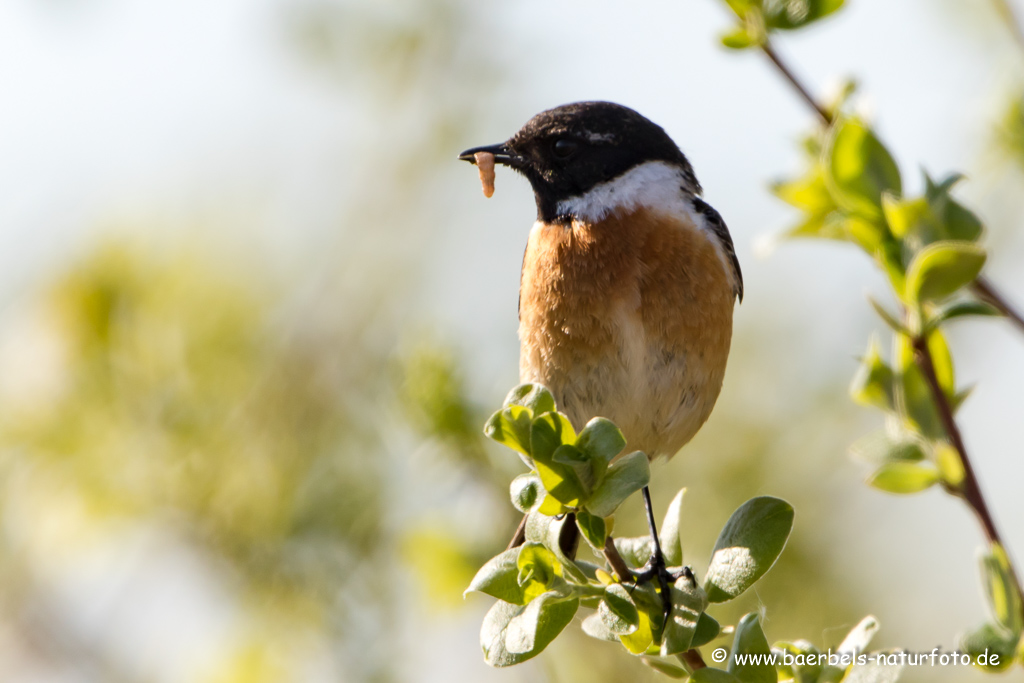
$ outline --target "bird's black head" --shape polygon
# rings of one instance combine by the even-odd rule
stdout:
[[[510,166],[527,177],[535,192],[539,218],[548,221],[559,220],[557,206],[562,200],[582,195],[597,185],[608,181],[645,162],[662,161],[679,167],[690,192],[699,195],[700,189],[688,160],[664,130],[632,109],[609,102],[583,102],[560,106],[537,114],[505,143],[468,149],[458,157],[471,162],[478,151],[494,153],[496,163]]]

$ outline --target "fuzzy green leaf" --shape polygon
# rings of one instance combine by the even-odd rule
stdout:
[[[531,511],[543,501],[546,492],[539,477],[535,472],[518,475],[512,482],[510,486],[510,494],[513,505],[521,512],[526,513]]]
[[[602,621],[609,631],[618,636],[626,636],[636,632],[640,623],[640,617],[636,606],[628,590],[620,584],[616,583],[611,585],[606,588],[604,597],[598,609],[598,613]]]
[[[620,556],[633,568],[639,568],[644,566],[650,559],[653,554],[653,543],[649,535],[640,537],[615,537],[613,542]]]
[[[484,427],[484,434],[489,438],[501,444],[514,449],[524,455],[529,457],[531,453],[530,442],[532,419],[529,409],[514,404],[496,412],[489,418]]]
[[[545,462],[550,462],[558,446],[574,444],[576,436],[571,424],[566,416],[560,413],[548,412],[534,418],[531,425],[531,453],[534,459]]]
[[[668,620],[665,625],[661,643],[661,655],[665,656],[679,654],[689,649],[696,631],[698,620],[708,604],[707,597],[702,589],[693,582],[691,578],[684,576],[677,580],[670,588],[672,607]]]
[[[587,511],[602,518],[612,515],[621,503],[634,493],[647,485],[650,479],[650,468],[647,456],[638,450],[618,459],[608,470],[602,482],[592,494],[586,504]]]
[[[1015,653],[1019,640],[1019,636],[1015,636],[996,624],[986,623],[962,636],[960,649],[970,655],[973,663],[986,671],[995,672],[1004,670],[1013,664]]]
[[[661,526],[659,536],[664,558],[668,566],[681,566],[683,562],[683,549],[681,540],[682,518],[682,504],[686,489],[682,488],[676,495],[670,503]]]
[[[784,500],[767,496],[750,499],[734,512],[720,534],[715,546],[705,580],[705,588],[710,602],[722,602],[735,598],[752,585],[771,568],[786,544],[793,524],[794,512],[792,506]]]
[[[622,451],[626,444],[626,440],[617,426],[605,418],[596,417],[591,419],[577,437],[575,445],[586,457],[595,461],[595,469],[599,477],[602,477],[611,461]]]
[[[706,612],[702,612],[698,620],[690,647],[695,648],[703,646],[718,637],[721,631],[721,626],[713,617]]]
[[[521,605],[526,603],[524,588],[518,582],[519,568],[517,564],[519,553],[519,548],[513,548],[502,553],[489,560],[475,575],[465,593],[474,592],[480,592],[512,604]]]
[[[877,466],[892,462],[918,462],[925,459],[926,455],[923,445],[919,440],[908,434],[892,435],[883,429],[860,438],[850,446],[850,453],[852,457],[864,463]]]
[[[882,220],[882,196],[885,191],[897,197],[902,194],[901,176],[895,161],[883,144],[863,122],[853,118],[840,120],[835,126],[827,157],[828,180],[840,205],[856,214],[875,220]]]
[[[504,407],[519,406],[526,408],[535,416],[556,410],[556,405],[553,397],[547,388],[539,384],[526,383],[513,388],[507,396],[504,402]]]
[[[1016,589],[1009,558],[1003,548],[998,544],[992,544],[988,552],[980,555],[981,571],[983,587],[992,616],[997,624],[1018,638],[1024,630],[1024,621],[1022,621],[1022,600]]]
[[[882,408],[884,410],[892,410],[895,404],[894,395],[894,377],[892,369],[882,360],[876,340],[872,339],[867,353],[861,361],[860,367],[851,384],[850,392],[853,400],[862,405]]]
[[[504,667],[520,663],[534,657],[545,649],[573,618],[579,606],[578,599],[563,600],[556,593],[546,593],[524,606],[514,605],[501,601],[497,602],[485,616],[481,630],[481,644],[487,664],[496,667]]]
[[[576,514],[576,519],[577,525],[582,535],[586,540],[595,550],[600,551],[604,548],[607,536],[607,526],[604,518],[593,515],[583,510],[579,510]]]
[[[986,253],[984,249],[972,243],[964,241],[939,241],[931,244],[917,253],[907,270],[905,299],[910,302],[921,303],[944,299],[975,280],[981,271],[986,259]]]
[[[756,613],[749,613],[742,618],[736,626],[733,644],[728,661],[727,670],[743,683],[777,683],[778,677],[775,667],[767,661],[756,663],[745,662],[741,664],[737,659],[738,655],[756,656],[761,655],[766,658],[770,656],[771,650],[760,624]]]
[[[939,473],[935,466],[927,462],[892,462],[884,465],[877,470],[868,478],[867,482],[870,486],[889,493],[902,494],[916,493],[925,490],[939,481]]]

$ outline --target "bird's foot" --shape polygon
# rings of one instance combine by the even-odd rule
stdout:
[[[682,577],[686,577],[691,583],[695,584],[696,580],[690,568],[685,566],[674,572],[667,567],[660,548],[656,548],[650,559],[641,570],[632,572],[633,585],[640,585],[652,580],[657,580],[663,609],[663,627],[667,624],[671,614],[672,608],[671,586]]]

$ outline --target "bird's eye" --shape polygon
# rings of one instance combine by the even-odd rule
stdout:
[[[566,159],[573,155],[578,149],[579,145],[576,141],[569,139],[559,139],[554,143],[553,150],[556,157],[560,159]]]

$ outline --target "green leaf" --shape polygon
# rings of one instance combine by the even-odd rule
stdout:
[[[870,407],[878,407],[884,410],[893,410],[895,404],[894,397],[894,377],[892,369],[882,360],[876,340],[872,338],[867,354],[862,358],[860,367],[852,382],[850,390],[851,396],[857,403]]]
[[[720,624],[710,615],[706,612],[702,612],[698,620],[690,647],[693,648],[698,648],[712,641],[719,636],[721,629]]]
[[[878,466],[886,463],[897,462],[919,462],[927,457],[921,442],[909,434],[892,435],[883,429],[860,438],[850,446],[851,456],[864,463]]]
[[[760,46],[763,41],[763,37],[751,32],[745,27],[737,27],[736,29],[722,36],[721,41],[724,46],[731,49],[740,50]]]
[[[778,656],[776,663],[776,670],[785,677],[792,678],[795,683],[817,683],[823,668],[818,658],[820,652],[813,644],[805,640],[800,640],[793,642],[782,641],[774,643],[773,650]],[[787,664],[785,658],[791,657],[792,664]],[[841,679],[841,675],[846,670],[842,670],[836,680]]]
[[[952,398],[956,392],[953,360],[944,336],[939,328],[931,331],[927,338],[927,345],[938,382],[948,398]]]
[[[973,663],[981,668],[991,672],[1001,671],[1012,665],[1019,639],[998,625],[989,623],[985,623],[976,629],[965,634],[961,639],[960,649],[970,655]]]
[[[930,487],[939,481],[939,473],[933,464],[925,462],[918,463],[912,462],[894,462],[883,465],[868,478],[867,482],[870,486],[886,492],[898,494],[906,494],[920,492]]]
[[[613,514],[620,504],[631,495],[648,484],[650,477],[650,468],[647,456],[638,450],[622,457],[609,467],[604,479],[585,504],[589,512],[600,517],[607,517]]]
[[[953,302],[937,310],[929,322],[929,327],[937,327],[947,321],[963,317],[972,316],[1001,317],[1003,313],[988,303],[972,300],[962,300]]]
[[[986,253],[984,249],[972,243],[963,241],[939,241],[931,244],[918,252],[915,256],[907,270],[905,299],[910,302],[921,303],[944,299],[975,280],[985,263]]]
[[[527,542],[520,547],[517,559],[517,583],[523,588],[526,603],[542,594],[546,593],[563,573],[561,564],[556,557],[554,553],[538,542]]]
[[[562,551],[560,541],[565,533],[574,533],[576,529],[566,529],[566,525],[575,525],[571,515],[565,515],[560,519],[542,514],[538,511],[528,514],[525,532],[525,539],[527,543],[533,542],[539,543],[552,552],[558,560],[563,570],[562,575],[577,583],[582,584],[587,582],[587,577],[571,558],[567,557]]]
[[[579,510],[576,514],[576,523],[582,535],[593,548],[599,552],[604,549],[607,536],[607,526],[604,518],[593,515],[583,510]]]
[[[694,672],[690,678],[691,683],[740,683],[740,679],[731,674],[726,671],[709,667],[705,667]]]
[[[490,559],[477,573],[463,595],[473,592],[480,592],[512,604],[521,605],[527,603],[524,590],[517,580],[519,569],[517,563],[520,548],[512,548]]]
[[[646,656],[642,656],[641,660],[644,664],[658,672],[671,678],[678,679],[684,679],[689,676],[688,672],[683,668],[666,660],[654,657]]]
[[[879,624],[877,620],[874,616],[868,615],[861,620],[847,635],[838,648],[838,653],[847,653],[853,655],[859,654],[865,652],[870,642],[879,629]]]
[[[870,304],[875,311],[892,330],[899,333],[908,334],[906,327],[898,317],[891,313],[881,304],[872,297],[868,296],[868,300]]]
[[[843,4],[844,0],[780,0],[769,4],[765,22],[770,29],[785,30],[792,30],[801,28],[838,10]]]
[[[705,580],[705,590],[711,602],[722,602],[735,598],[752,585],[771,568],[785,546],[793,524],[794,512],[792,506],[784,500],[771,497],[757,497],[746,502],[735,511],[721,532],[715,546]]]
[[[689,577],[683,576],[670,587],[672,607],[669,617],[665,625],[661,643],[661,655],[665,656],[679,654],[689,649],[696,631],[698,620],[708,604],[707,597],[702,589]]]
[[[556,411],[556,405],[553,397],[547,388],[539,384],[526,383],[517,386],[508,394],[504,402],[504,407],[519,406],[526,408],[535,416]]]
[[[596,469],[603,466],[586,455],[574,445],[561,445],[553,452],[551,463],[567,466],[572,469],[581,484],[586,495],[596,486],[599,478]]]
[[[611,585],[606,588],[604,597],[598,609],[598,613],[602,621],[609,631],[617,636],[626,636],[636,632],[640,623],[640,615],[628,590],[620,584],[616,583]]]
[[[555,593],[541,595],[525,607],[498,601],[485,616],[481,630],[481,644],[487,664],[496,667],[506,667],[531,659],[544,650],[574,617],[579,605],[578,599],[562,600]]]
[[[489,438],[501,444],[512,448],[529,457],[531,452],[530,445],[530,437],[532,421],[532,416],[529,410],[521,406],[512,405],[496,412],[489,418],[484,427],[484,434]]]
[[[588,492],[573,467],[552,461],[545,462],[535,459],[534,464],[544,487],[553,499],[564,505],[570,507],[576,507],[588,497]]]
[[[980,558],[983,587],[992,616],[996,623],[1018,639],[1024,629],[1024,621],[1022,621],[1022,600],[1017,591],[1009,558],[1000,544],[993,543],[987,553],[983,553]]]
[[[933,395],[920,369],[916,364],[911,362],[904,369],[899,378],[900,382],[900,390],[898,396],[902,412],[913,427],[930,439],[942,439],[945,435],[941,418],[935,405]]]
[[[510,492],[512,503],[520,512],[526,513],[531,511],[544,499],[546,492],[539,477],[535,472],[518,475],[511,483]]]
[[[963,176],[954,173],[937,186],[925,172],[926,192],[925,196],[939,226],[940,239],[972,241],[979,239],[983,231],[983,226],[977,216],[957,202],[951,197],[950,190]]]
[[[628,651],[635,655],[645,654],[654,642],[656,628],[654,619],[662,620],[661,614],[652,615],[650,607],[638,605],[638,620],[637,629],[629,635],[619,636],[619,640]]]
[[[668,566],[681,566],[683,562],[683,551],[681,539],[682,517],[682,503],[686,489],[682,488],[671,501],[660,529],[660,541],[665,561]]]
[[[727,670],[743,683],[777,683],[778,676],[774,666],[767,659],[771,655],[771,650],[760,624],[756,613],[749,613],[742,618],[736,626],[733,644],[728,661]],[[761,654],[766,660],[759,663],[746,662],[741,664],[736,660],[738,655],[756,656]]]
[[[902,239],[918,232],[924,224],[934,221],[929,204],[925,198],[919,198],[911,200],[902,200],[885,191],[882,196],[882,206],[884,215],[890,231],[896,237]]]
[[[584,619],[582,623],[582,630],[589,636],[600,640],[604,640],[609,642],[620,643],[619,637],[608,628],[599,613],[595,612]]]
[[[863,122],[850,117],[836,123],[827,156],[828,181],[840,206],[866,218],[882,220],[882,193],[887,192],[899,197],[902,192],[900,173],[895,161],[883,144]]]
[[[966,473],[961,459],[957,451],[949,443],[941,442],[935,448],[935,461],[942,480],[950,487],[954,489],[959,489],[965,477]]]
[[[563,445],[572,445],[575,441],[575,433],[567,417],[561,413],[549,412],[534,418],[531,427],[531,453],[535,461],[551,462],[557,448]]]
[[[617,426],[609,420],[599,417],[591,419],[577,437],[575,445],[586,457],[595,461],[595,469],[599,478],[603,476],[610,462],[622,451],[626,444],[626,440]]]
[[[620,556],[633,568],[639,568],[644,566],[650,559],[653,554],[653,542],[649,535],[640,537],[615,537],[613,542]]]

